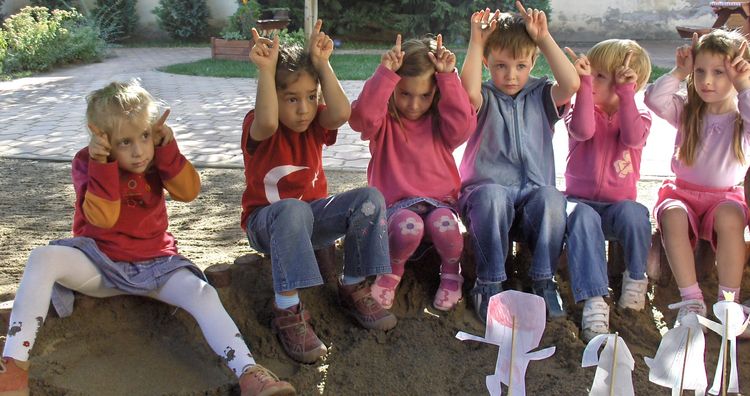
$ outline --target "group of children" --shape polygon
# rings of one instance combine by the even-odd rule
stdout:
[[[647,287],[645,268],[651,237],[649,209],[636,201],[641,154],[651,129],[651,111],[678,128],[671,165],[676,179],[664,181],[653,213],[682,298],[677,322],[689,312],[705,314],[706,306],[694,272],[693,249],[698,239],[709,240],[716,251],[720,300],[730,290],[738,301],[745,254],[743,234],[749,212],[740,183],[747,169],[746,155],[750,141],[750,66],[746,39],[739,33],[716,30],[677,50],[675,68],[646,89],[644,109],[633,98],[647,83],[651,66],[647,53],[633,40],[607,40],[597,44],[585,56],[567,49],[570,61],[549,33],[545,13],[516,3],[519,15],[482,10],[473,14],[466,58],[459,76],[455,55],[443,46],[442,37],[396,41],[351,106],[329,63],[334,44],[317,23],[306,49],[255,35],[250,57],[258,71],[256,106],[241,124],[246,183],[241,223],[252,248],[271,256],[274,295],[272,327],[290,358],[309,364],[327,354],[297,291],[324,283],[313,251],[345,236],[343,273],[338,282],[339,303],[362,327],[390,331],[398,322],[390,311],[407,261],[423,241],[431,242],[440,257],[440,282],[432,304],[438,310],[451,310],[462,297],[463,284],[460,263],[464,246],[459,224],[462,220],[469,234],[478,276],[469,293],[479,320],[485,322],[489,298],[503,290],[506,258],[513,240],[525,243],[533,253],[529,271],[532,292],[544,298],[549,318],[566,316],[554,275],[564,246],[574,302],[584,302],[580,335],[585,341],[609,331],[608,278],[604,243],[610,239],[622,243],[626,264],[618,306],[642,311]],[[256,364],[238,329],[197,267],[177,251],[174,238],[168,233],[164,189],[176,200],[191,201],[201,189],[198,174],[180,152],[165,114],[158,116],[156,101],[136,83],[113,83],[88,95],[87,119],[91,142],[72,162],[76,201],[72,238],[54,241],[32,251],[16,296],[0,369],[0,395],[28,391],[28,356],[51,301],[63,317],[72,311],[71,290],[98,297],[127,294],[148,296],[186,309],[195,317],[211,347],[238,376],[243,395],[294,395],[294,388]],[[337,129],[347,121],[368,142],[372,157],[367,170],[368,187],[328,196],[321,149],[336,142]],[[563,117],[570,137],[564,192],[556,189],[552,137],[555,123]],[[549,64],[554,80],[529,76],[541,52]],[[467,143],[460,167],[454,163],[453,150]],[[679,92],[682,81],[687,79],[687,97]],[[489,69],[490,80],[482,82],[483,67]]]

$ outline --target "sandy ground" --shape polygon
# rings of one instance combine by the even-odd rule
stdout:
[[[271,271],[267,260],[242,260],[231,268],[231,285],[219,290],[222,300],[252,348],[257,360],[294,384],[303,395],[461,395],[486,394],[485,377],[493,372],[498,347],[471,342],[461,342],[453,338],[458,330],[483,336],[485,331],[464,299],[454,311],[446,314],[429,308],[438,282],[434,260],[429,254],[422,260],[409,265],[393,311],[400,319],[398,326],[390,332],[370,331],[360,328],[338,308],[333,284],[306,290],[301,295],[311,313],[318,335],[330,348],[324,360],[313,365],[297,364],[287,357],[270,329]],[[101,300],[80,296],[73,316],[62,320],[50,314],[32,352],[32,394],[47,395],[225,395],[238,393],[235,379],[206,345],[194,320],[185,312],[144,298],[118,297]],[[0,299],[11,300],[30,250],[51,240],[69,236],[74,196],[67,163],[0,159]],[[250,251],[238,224],[240,196],[244,185],[241,169],[202,169],[203,192],[198,200],[188,204],[169,202],[171,232],[177,237],[182,253],[204,268],[214,264],[229,264]],[[557,346],[557,352],[549,359],[530,363],[526,378],[529,395],[579,395],[587,393],[596,369],[579,367],[584,344],[577,337],[582,306],[568,305],[568,319],[549,323],[540,347]],[[652,287],[648,309],[641,313],[613,308],[610,326],[627,342],[636,362],[633,377],[637,395],[668,394],[668,390],[650,383],[643,356],[654,356],[660,339],[659,328],[672,323],[676,314],[665,307],[679,298],[675,286]],[[328,172],[332,193],[365,184],[364,173]],[[750,357],[747,343],[739,344],[740,389],[750,388]],[[710,384],[716,365],[720,337],[711,333],[707,337],[706,365]],[[659,182],[643,182],[639,194],[650,207]],[[711,275],[702,285],[709,304],[715,301],[716,280]],[[467,262],[465,292],[473,282],[471,264]],[[560,279],[566,301],[572,301],[564,274]],[[610,278],[614,296],[619,296],[619,276]],[[528,287],[528,282],[521,278],[520,287]],[[2,333],[8,325],[0,318]]]

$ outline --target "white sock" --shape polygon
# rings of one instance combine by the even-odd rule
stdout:
[[[276,307],[280,309],[287,309],[294,306],[300,303],[298,292],[291,296],[286,296],[275,292],[275,299]]]

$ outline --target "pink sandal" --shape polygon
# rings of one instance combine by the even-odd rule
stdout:
[[[464,278],[459,274],[446,273],[448,274],[441,274],[441,281],[433,302],[433,306],[437,309],[443,311],[448,311],[454,308],[454,307],[462,297],[462,286]]]
[[[391,274],[381,274],[376,277],[375,281],[371,286],[371,295],[383,308],[390,309],[393,305],[396,289],[402,277]]]

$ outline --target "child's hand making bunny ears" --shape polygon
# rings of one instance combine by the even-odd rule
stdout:
[[[437,73],[448,73],[454,71],[456,63],[456,55],[443,46],[442,34],[438,34],[436,40],[437,44],[435,53],[432,52],[428,52],[428,56],[434,65]]]
[[[172,129],[165,123],[170,113],[170,109],[166,109],[165,111],[159,118],[152,126],[152,130],[154,146],[164,146],[170,143],[174,138],[174,134]]]
[[[394,47],[390,50],[382,55],[381,60],[381,65],[390,70],[396,72],[400,68],[403,63],[403,58],[405,54],[401,49],[401,35],[398,33]]]
[[[488,36],[495,30],[500,11],[498,10],[491,12],[489,8],[472,13],[470,24],[471,26],[470,41],[474,43],[484,45]]]
[[[675,67],[671,73],[672,75],[680,80],[684,80],[689,75],[693,72],[693,51],[698,41],[698,36],[695,32],[692,37],[691,45],[684,45],[676,49],[676,60]]]
[[[89,157],[95,161],[103,164],[107,163],[111,148],[108,135],[93,124],[88,124],[92,134],[88,148],[89,150]]]
[[[733,59],[726,58],[724,62],[728,77],[732,82],[738,93],[746,89],[750,88],[750,63],[745,59],[744,55],[746,54],[748,47],[747,41],[743,41],[738,49],[737,56]]]
[[[315,25],[309,41],[309,51],[312,63],[316,70],[328,63],[334,48],[333,40],[325,33],[321,32],[322,20],[318,19]]]
[[[591,67],[590,62],[585,54],[582,53],[577,55],[571,48],[565,47],[564,49],[573,63],[576,70],[579,76],[591,76]]]
[[[535,43],[539,43],[539,41],[549,36],[549,33],[546,15],[542,10],[528,8],[527,10],[520,1],[516,1],[515,4],[518,11],[525,21],[525,26],[529,35]]]
[[[631,61],[632,57],[632,50],[628,50],[625,57],[622,65],[618,67],[615,71],[615,81],[616,85],[636,84],[638,78],[637,74],[629,65]]]
[[[264,70],[275,71],[277,61],[279,52],[279,38],[277,34],[274,38],[273,41],[267,38],[261,37],[260,36],[254,27],[252,31],[254,45],[251,50],[249,56],[251,61],[257,66],[260,71]]]

